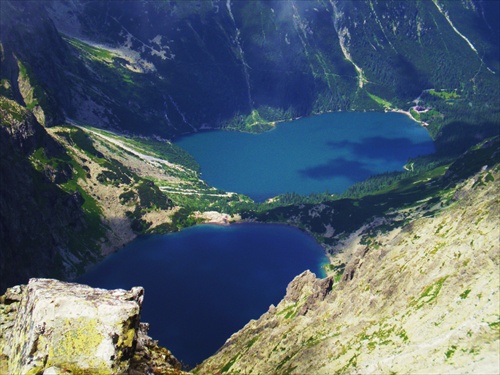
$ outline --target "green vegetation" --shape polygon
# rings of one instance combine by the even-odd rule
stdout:
[[[500,316],[497,321],[489,323],[488,322],[488,326],[492,329],[494,329],[500,332]]]
[[[78,195],[82,200],[82,207],[87,225],[87,229],[77,237],[76,234],[72,234],[70,241],[70,248],[73,252],[77,253],[89,247],[98,252],[97,239],[103,237],[105,233],[105,229],[101,222],[102,211],[97,201],[84,190],[80,185],[79,180],[86,180],[88,172],[84,169],[69,155],[65,151],[55,156],[49,155],[46,148],[40,147],[33,152],[30,159],[35,169],[43,173],[47,168],[51,168],[55,176],[54,181],[66,192]]]
[[[228,372],[230,369],[238,359],[241,355],[241,353],[238,353],[232,358],[222,367],[221,372],[222,373]]]
[[[368,92],[367,91],[368,96],[377,103],[383,108],[388,109],[394,108],[392,104],[392,103]]]
[[[411,165],[411,169],[404,172],[388,172],[370,177],[364,181],[355,184],[348,188],[341,196],[343,198],[361,198],[368,195],[383,194],[413,184],[417,184],[426,180],[430,180],[444,175],[446,171],[453,159],[449,158],[439,158],[432,155],[409,160],[407,165]]]
[[[163,159],[170,163],[177,164],[188,169],[196,174],[199,174],[200,166],[190,154],[180,147],[173,143],[167,140],[161,140],[154,138],[139,137],[135,136],[120,135],[101,129],[90,127],[86,127],[91,131],[116,140],[141,153]],[[183,176],[188,178],[189,171],[186,171],[186,175]]]
[[[137,233],[143,233],[147,231],[151,224],[142,219],[143,214],[150,211],[165,210],[173,206],[172,201],[164,194],[160,190],[152,181],[142,180],[133,186],[137,193],[131,193],[130,191],[120,195],[120,199],[125,203],[128,202],[127,198],[139,198],[135,202],[135,206],[134,211],[127,212],[127,216],[132,220],[131,227]],[[181,222],[176,217],[172,225],[166,224],[162,227],[155,230],[159,233],[163,228],[166,232],[171,231],[175,231],[181,228],[196,224]],[[179,211],[176,214],[180,216]]]
[[[285,316],[285,319],[292,319],[296,316],[297,312],[297,309],[292,311],[292,310],[287,312]]]
[[[61,136],[67,140],[70,145],[75,145],[79,148],[84,151],[90,156],[94,156],[100,158],[102,158],[103,155],[96,150],[91,139],[89,137],[84,131],[78,128],[72,126],[68,126],[59,131],[57,131],[56,134]]]
[[[164,116],[162,110],[153,110],[153,108],[164,108],[164,99],[161,94],[162,82],[157,79],[153,82],[150,76],[141,73],[140,69],[132,67],[133,63],[107,50],[95,47],[77,39],[63,37],[73,54],[68,61],[68,70],[77,71],[71,85],[78,87],[88,97],[97,103],[105,103],[106,111],[113,114],[115,120],[122,130],[128,131],[133,134],[141,133],[165,135]],[[71,116],[75,111],[75,107],[67,110]],[[81,75],[82,68],[88,70],[87,74]],[[137,129],[138,124],[144,125],[141,130]],[[108,98],[113,98],[112,102]]]
[[[412,108],[410,109],[410,113],[413,117],[414,118],[418,121],[421,121],[421,117],[420,113],[416,111]]]
[[[21,121],[29,114],[24,108],[15,102],[0,95],[0,110],[2,115],[0,119],[0,124],[3,126],[12,126],[11,118],[17,121]]]
[[[457,347],[456,345],[452,345],[445,353],[446,358],[449,359],[452,357],[457,349]]]
[[[289,217],[296,217],[294,224],[309,231],[321,242],[333,244],[341,238],[343,233],[348,233],[357,228],[372,216],[383,215],[391,219],[389,212],[398,207],[421,205],[428,208],[438,209],[450,203],[449,185],[479,170],[494,151],[498,138],[471,150],[466,158],[460,159],[428,157],[412,160],[412,170],[400,173],[389,173],[373,177],[348,189],[344,194],[337,196],[327,193],[310,195],[305,197],[291,192],[274,198],[268,202],[256,204],[248,198],[237,194],[228,194],[201,183],[196,174],[182,173],[176,175],[186,183],[174,185],[164,185],[158,181],[154,181],[168,196],[172,203],[183,208],[174,214],[172,223],[154,228],[156,233],[175,231],[200,222],[191,215],[195,211],[215,211],[229,213],[242,213],[243,218],[251,218],[266,222],[287,222]],[[404,219],[397,219],[372,229],[373,233],[369,233],[365,239],[370,246],[378,246],[370,243],[369,238],[375,236],[377,232],[386,231],[406,223]],[[327,208],[319,217],[313,218],[306,214],[313,206],[322,203]],[[324,230],[326,222],[334,226],[338,234],[333,238],[325,238],[320,235]],[[124,204],[129,204],[138,198],[131,190],[120,197]],[[145,149],[149,144],[142,140],[133,140],[130,144]],[[177,152],[167,146],[163,158],[169,158],[167,152]],[[337,271],[335,282],[340,281],[342,270],[329,270]],[[488,172],[483,179],[493,180],[493,175]],[[145,230],[147,224],[137,225],[140,230]],[[345,215],[351,216],[349,221],[344,220]],[[178,158],[189,162],[189,158]],[[150,153],[155,150],[151,144]],[[133,216],[138,218],[138,212]]]
[[[472,187],[475,188],[476,188],[479,186],[485,186],[487,183],[492,182],[495,180],[493,176],[489,171],[484,177],[484,181],[483,178],[483,176],[479,176]]]
[[[64,138],[69,144],[77,147],[85,152],[87,156],[101,165],[104,169],[97,177],[98,181],[105,185],[111,184],[115,186],[129,185],[129,189],[119,196],[120,202],[133,208],[127,215],[132,221],[133,230],[139,233],[149,232],[150,223],[145,222],[141,217],[148,212],[158,210],[164,210],[174,206],[182,207],[172,215],[172,223],[156,226],[152,232],[157,233],[167,233],[197,224],[202,220],[193,217],[194,211],[216,211],[228,213],[238,213],[241,207],[253,207],[253,201],[242,195],[227,193],[209,186],[199,178],[199,166],[191,156],[179,147],[169,142],[143,138],[119,136],[113,133],[95,128],[89,129],[91,132],[71,126],[67,126],[56,130],[56,134]],[[107,159],[95,147],[94,142],[98,142],[114,153],[118,152],[102,138],[91,133],[97,133],[114,140],[139,153],[165,160],[165,164],[159,163],[167,175],[175,179],[141,179],[112,157]],[[119,152],[127,157],[138,158],[139,156],[118,146]]]
[[[30,155],[29,159],[36,170],[47,175],[53,182],[58,184],[66,182],[72,177],[73,171],[71,159],[66,153],[62,153],[56,156],[52,155],[48,156],[47,153],[48,153],[47,149],[43,147],[39,147]]]
[[[260,132],[263,130],[268,130],[272,128],[273,124],[267,121],[262,118],[257,110],[252,110],[251,114],[246,118],[245,123],[245,129],[247,130],[251,130],[255,128]]]
[[[327,192],[302,196],[289,192],[259,205],[243,195],[228,193],[209,186],[200,179],[200,167],[188,153],[168,141],[134,136],[116,138],[139,152],[165,160],[178,166],[161,165],[168,179],[140,177],[117,160],[129,152],[120,148],[115,158],[103,156],[97,142],[107,145],[80,128],[66,127],[55,132],[103,169],[93,180],[108,187],[121,187],[118,199],[128,211],[135,233],[168,233],[199,223],[194,211],[241,213],[244,219],[293,224],[309,232],[322,243],[332,246],[375,217],[383,217],[385,222],[369,230],[362,241],[370,249],[376,248],[375,235],[410,223],[416,211],[431,215],[455,202],[455,185],[498,161],[499,140],[497,136],[500,118],[497,58],[491,66],[497,73],[494,78],[472,52],[456,46],[464,45],[430,2],[406,2],[404,16],[387,2],[355,2],[359,10],[345,9],[350,18],[339,20],[349,31],[349,53],[362,72],[357,72],[339,47],[339,36],[332,24],[331,2],[317,1],[318,12],[303,10],[299,3],[291,25],[285,18],[271,16],[271,1],[232,2],[245,54],[235,53],[233,24],[229,30],[225,19],[207,20],[214,15],[211,5],[202,4],[204,12],[189,9],[189,2],[176,1],[176,12],[165,14],[158,9],[167,2],[140,3],[146,8],[153,5],[163,28],[166,19],[192,29],[173,34],[170,43],[177,56],[166,61],[146,51],[140,56],[155,69],[149,71],[107,50],[65,36],[65,48],[49,44],[30,45],[33,35],[21,33],[21,29],[40,30],[32,16],[29,28],[20,21],[19,28],[8,33],[14,40],[5,50],[0,42],[2,69],[0,76],[0,122],[3,128],[32,117],[29,111],[42,109],[46,117],[63,112],[73,119],[88,111],[89,117],[102,116],[102,126],[118,127],[127,134],[172,137],[203,127],[222,127],[236,131],[261,132],[272,129],[275,122],[328,111],[407,109],[415,98],[429,111],[420,113],[410,110],[415,119],[426,123],[438,150],[435,156],[410,160],[407,171],[374,176],[335,196]],[[70,248],[69,257],[80,260],[77,273],[96,260],[108,230],[102,221],[102,203],[82,187],[90,181],[90,171],[73,155],[47,146],[41,137],[23,165],[23,155],[7,155],[2,166],[12,163],[16,170],[27,170],[19,184],[35,187],[22,202],[23,208],[43,227],[49,215],[36,216],[38,209],[58,214],[69,206],[78,220],[60,231],[39,231],[47,249]],[[129,9],[118,2],[95,2],[82,13],[82,25],[95,39],[117,44],[116,28],[130,29]],[[405,330],[383,326],[366,337],[368,351],[382,345],[409,341]],[[416,295],[412,307],[419,309],[437,299],[447,277],[442,277]],[[368,3],[379,13],[397,21],[398,30],[385,36],[370,14]],[[176,206],[171,223],[152,228],[143,215],[158,210],[167,210]],[[17,91],[16,60],[8,61],[12,52],[21,60],[17,61],[26,109],[10,100]],[[52,276],[63,277],[69,261],[54,251]],[[486,170],[471,187],[478,190],[495,180],[498,171]],[[276,372],[293,373],[292,353],[284,353]],[[290,323],[302,305],[296,303],[278,313]],[[341,279],[345,264],[324,266],[337,283]],[[17,266],[21,269],[31,257],[16,245]],[[341,372],[350,372],[357,363],[357,356],[350,354],[346,365]],[[476,34],[474,41],[487,56],[489,45]],[[241,356],[240,352],[224,365],[221,372],[228,372]],[[322,338],[310,336],[303,344],[305,348],[315,346]],[[152,16],[141,39],[158,25]],[[458,348],[453,345],[443,353],[450,361]],[[31,250],[36,240],[26,236],[22,245]],[[416,33],[415,20],[428,28],[425,34]],[[324,238],[327,224],[335,229],[335,237]],[[459,28],[469,37],[470,23],[463,22]],[[257,343],[258,335],[244,344],[247,350]],[[500,327],[499,320],[487,324],[496,333]],[[465,301],[472,291],[468,288],[458,295]],[[359,75],[366,79],[363,88],[359,88]],[[439,254],[444,241],[430,252]],[[320,215],[309,214],[322,204]],[[39,34],[36,39],[43,42],[45,35]],[[171,1],[164,10],[172,12]],[[118,14],[121,24],[113,21]],[[480,139],[486,140],[471,148]]]
[[[283,358],[277,366],[275,370],[277,372],[278,372],[283,369],[284,366],[293,358],[296,353],[292,353],[294,354],[287,355]],[[290,374],[296,366],[287,369],[283,371],[283,374]]]
[[[432,255],[436,254],[438,251],[446,245],[447,244],[443,242],[439,242],[439,244],[438,242],[430,252],[429,254]]]
[[[85,57],[97,60],[106,62],[111,63],[113,59],[117,57],[117,56],[107,50],[100,48],[92,46],[77,39],[64,36],[63,38],[69,43],[84,53]]]
[[[20,78],[30,87],[29,92],[23,92],[26,109],[31,110],[38,106],[42,109],[47,116],[57,115],[59,111],[57,104],[51,92],[45,90],[36,78],[36,76],[31,67],[26,63],[17,60],[17,64],[19,69]]]
[[[447,100],[453,99],[457,99],[461,97],[457,92],[457,90],[452,91],[440,90],[431,89],[427,91],[430,95],[431,95]]]
[[[354,369],[357,365],[357,360],[358,354],[354,354],[349,360],[347,364],[338,371],[339,374],[343,374],[351,372],[348,370],[352,367],[354,367]]]
[[[234,130],[247,132],[254,133],[261,133],[273,129],[275,125],[273,121],[266,120],[260,115],[258,110],[254,109],[249,115],[238,115],[236,116],[226,124],[224,126],[225,129],[230,130]],[[270,114],[273,118],[272,112],[273,112],[271,107],[266,107],[266,113]]]
[[[466,154],[456,160],[450,157],[417,159],[413,171],[375,176],[359,184],[355,185],[339,196],[335,196],[323,201],[321,215],[312,215],[308,214],[318,203],[307,203],[304,198],[299,196],[289,205],[281,205],[273,203],[262,203],[242,212],[242,217],[267,222],[287,222],[297,225],[313,234],[318,241],[333,245],[343,238],[344,234],[352,232],[374,217],[386,217],[387,223],[371,229],[373,233],[367,237],[372,236],[379,231],[386,231],[394,227],[407,224],[404,217],[395,217],[391,214],[395,209],[419,207],[430,215],[453,202],[453,189],[457,183],[481,170],[483,166],[493,160],[500,141],[497,137],[481,143],[480,147],[471,148]],[[336,235],[330,238],[323,237],[326,224],[335,227]]]
[[[341,279],[343,274],[344,273],[346,264],[342,263],[337,265],[331,264],[327,264],[323,265],[324,270],[327,275],[333,274],[334,276],[333,281],[334,283],[338,283]]]
[[[172,163],[181,165],[197,173],[200,171],[200,166],[194,158],[182,148],[167,140],[161,141],[155,139],[134,137],[132,138],[122,138],[127,143],[133,145],[136,149],[151,153]]]
[[[13,98],[12,86],[9,80],[5,78],[1,78],[3,79],[0,79],[0,97],[3,97],[11,99]]]
[[[17,63],[18,63],[19,72],[21,80],[25,81],[26,82],[32,86],[35,86],[35,81],[33,77],[32,79],[33,74],[30,69],[28,73],[28,68],[20,61],[18,59]],[[37,97],[32,92],[32,97],[28,99],[30,99],[30,101],[25,101],[26,107],[27,109],[32,110],[38,103]],[[27,99],[29,98],[25,98],[25,100]]]
[[[124,184],[129,186],[131,189],[120,195],[119,199],[124,204],[134,204],[134,210],[128,213],[131,223],[132,229],[138,233],[144,233],[151,225],[143,220],[141,215],[152,210],[168,209],[173,203],[159,189],[153,182],[141,179],[116,160],[112,158],[106,159],[95,147],[92,139],[82,129],[70,126],[57,129],[56,134],[62,137],[71,145],[78,148],[88,156],[103,167],[103,171],[96,177],[99,182],[105,185],[110,184],[117,186]],[[84,199],[83,207],[86,212],[93,231],[101,237],[105,235],[101,220],[102,213],[99,203],[92,197],[79,185],[78,180],[87,180],[88,170],[72,160],[72,167],[77,173],[73,178],[61,186],[68,192],[78,191]]]
[[[116,186],[120,184],[130,184],[132,181],[127,175],[123,174],[118,174],[112,171],[106,171],[106,170],[102,172],[97,176],[97,180],[105,185],[109,184],[110,183]]]
[[[403,328],[398,329],[395,325],[390,326],[386,323],[381,323],[376,330],[369,334],[366,330],[359,336],[359,341],[367,341],[366,346],[370,352],[374,350],[377,346],[382,345],[398,345],[398,337],[402,343],[406,343],[408,340],[408,336],[406,332]]]
[[[426,288],[425,289],[416,301],[412,303],[412,304],[416,306],[417,309],[421,308],[424,304],[428,304],[430,303],[435,299],[436,299],[443,285],[447,278],[447,276],[446,276],[439,279],[434,283],[430,285]]]
[[[343,24],[350,33],[347,44],[340,46],[338,31],[332,27],[331,4],[326,1],[317,2],[315,13],[297,6],[293,17],[276,17],[270,1],[255,0],[248,4],[238,4],[232,8],[238,23],[241,51],[234,45],[232,29],[220,13],[214,14],[206,4],[177,3],[170,1],[143,3],[141,10],[147,12],[149,21],[143,32],[126,46],[134,51],[127,57],[106,47],[91,45],[80,39],[62,36],[68,48],[60,48],[52,54],[58,58],[39,65],[35,73],[50,76],[44,69],[56,76],[58,66],[54,64],[54,72],[45,67],[54,61],[64,61],[70,79],[62,80],[70,92],[75,91],[106,108],[111,124],[131,133],[172,137],[203,127],[222,127],[247,131],[264,131],[272,128],[274,122],[328,111],[402,109],[406,110],[418,96],[423,105],[429,105],[434,109],[422,115],[421,121],[429,122],[432,135],[446,143],[450,134],[440,134],[447,126],[472,126],[480,132],[498,122],[499,89],[494,76],[486,67],[497,70],[498,59],[492,58],[498,48],[490,39],[488,30],[477,31],[481,26],[475,20],[476,12],[462,7],[459,16],[466,36],[470,31],[490,61],[482,63],[475,52],[463,47],[463,40],[451,30],[445,18],[432,3],[413,2],[406,5],[404,11],[383,3],[365,2],[352,9],[350,5],[345,5],[350,17],[341,16]],[[82,7],[82,32],[91,38],[113,46],[123,44],[123,30],[135,30],[135,9],[124,10],[118,3],[97,3],[92,7]],[[158,43],[148,39],[163,25],[165,17],[181,23],[188,20],[190,31],[186,33],[174,33]],[[77,105],[57,94],[59,103],[69,115],[76,113]],[[384,20],[365,16],[375,13],[384,15]],[[397,24],[394,20],[401,18],[402,11],[406,17]],[[28,62],[35,68],[35,56]],[[61,82],[48,83],[53,89]],[[24,55],[29,55],[30,50],[26,45]],[[307,30],[296,25],[309,25]],[[385,28],[393,30],[386,35]],[[193,17],[200,21],[191,23]]]
[[[248,349],[259,339],[259,335],[256,335],[256,336],[249,340],[245,345],[246,348]]]
[[[120,194],[119,198],[121,203],[123,204],[127,204],[132,203],[138,198],[137,194],[133,191],[131,190],[129,190],[125,192],[121,194]]]
[[[78,251],[89,246],[94,242],[90,239],[102,238],[105,234],[105,228],[102,224],[101,220],[102,212],[100,206],[95,199],[86,192],[78,183],[78,179],[86,179],[86,172],[76,162],[72,161],[71,164],[76,172],[71,180],[61,184],[61,188],[68,193],[78,193],[83,199],[82,208],[85,214],[88,227],[83,236],[73,237],[69,247],[74,251]],[[93,246],[99,247],[95,242]]]
[[[139,183],[137,191],[139,196],[141,208],[152,209],[152,210],[163,209],[167,209],[172,206],[169,204],[167,196],[161,192],[157,186],[151,181],[144,180]]]
[[[298,306],[296,302],[292,305],[287,307],[278,313],[276,314],[279,315],[285,315],[284,319],[291,319],[295,317],[300,306]]]
[[[406,331],[403,329],[401,329],[397,334],[401,339],[403,342],[407,342],[408,341],[408,337]]]
[[[460,294],[460,298],[462,299],[466,299],[471,291],[470,289],[466,289],[463,293]]]

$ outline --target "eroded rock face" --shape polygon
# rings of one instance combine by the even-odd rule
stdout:
[[[13,324],[6,333],[6,346],[3,352],[9,357],[8,364],[10,373],[29,373],[38,374],[51,367],[70,370],[86,370],[101,374],[121,374],[127,371],[136,346],[136,340],[144,291],[139,287],[129,290],[103,290],[77,284],[73,284],[50,279],[32,279],[21,293],[14,293],[17,297],[21,296]]]
[[[59,278],[75,276],[82,264],[88,261],[96,262],[100,257],[98,246],[98,235],[93,236],[88,229],[88,216],[82,207],[83,201],[80,193],[73,194],[62,189],[55,183],[63,183],[72,178],[72,168],[69,157],[63,147],[49,135],[47,131],[37,121],[32,113],[13,101],[0,97],[0,211],[2,217],[0,221],[0,295],[8,287],[18,284],[26,284],[31,277],[54,277]],[[79,237],[84,245],[81,251],[70,251],[70,243],[74,237]],[[53,158],[56,162],[52,163],[46,161]],[[34,157],[38,153],[41,159]]]

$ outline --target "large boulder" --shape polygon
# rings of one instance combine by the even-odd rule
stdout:
[[[144,290],[139,287],[129,290],[109,290],[95,289],[88,286],[57,281],[50,279],[32,279],[22,291],[13,326],[6,334],[12,336],[5,341],[11,343],[4,348],[4,353],[8,355],[9,371],[13,373],[26,374],[41,374],[45,370],[51,368],[74,371],[85,371],[102,374],[121,374],[127,372],[135,350]]]

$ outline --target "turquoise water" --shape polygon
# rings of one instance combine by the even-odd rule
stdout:
[[[247,133],[220,131],[210,131],[198,133],[181,138],[175,142],[195,157],[201,167],[202,177],[207,183],[223,190],[241,193],[259,201],[287,192],[295,192],[301,194],[329,192],[340,193],[356,182],[364,180],[371,175],[391,171],[401,171],[409,158],[421,155],[432,154],[435,150],[431,138],[426,130],[403,114],[395,113],[357,113],[348,112],[325,114],[280,124],[272,131],[257,135]]]
[[[243,224],[227,226],[201,225],[172,234],[147,236],[139,238],[117,253],[113,254],[76,281],[96,287],[111,289],[142,286],[146,289],[141,321],[151,323],[150,335],[186,364],[193,366],[215,353],[233,333],[240,329],[251,319],[256,319],[265,312],[271,304],[277,304],[285,295],[286,286],[295,276],[308,269],[320,276],[324,276],[321,267],[327,260],[321,247],[309,236],[295,228],[275,225]]]

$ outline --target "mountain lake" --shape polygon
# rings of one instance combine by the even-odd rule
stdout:
[[[262,134],[222,131],[204,131],[180,138],[174,142],[193,155],[201,167],[202,179],[211,185],[222,190],[244,194],[257,201],[262,201],[283,193],[294,192],[299,194],[322,193],[326,191],[333,193],[341,193],[356,182],[364,180],[371,175],[392,171],[402,171],[409,158],[433,153],[435,149],[428,132],[420,125],[402,113],[350,112],[339,112],[304,118],[290,122],[278,124],[273,130]]]
[[[207,225],[195,226],[174,234],[145,236],[137,239],[120,251],[111,255],[76,281],[98,288],[115,289],[142,286],[146,289],[141,320],[150,324],[149,334],[190,368],[216,352],[232,334],[240,329],[251,319],[257,319],[273,304],[277,305],[284,296],[288,283],[297,275],[308,269],[320,276],[324,276],[321,265],[329,263],[322,248],[313,238],[293,227],[261,224],[243,224],[227,226]]]
[[[123,249],[107,258],[76,281],[96,287],[112,289],[142,286],[146,289],[141,321],[150,323],[150,335],[188,366],[192,367],[216,352],[232,334],[241,328],[251,319],[256,319],[284,297],[287,285],[295,276],[308,269],[320,276],[324,276],[321,266],[328,262],[320,245],[311,237],[296,228],[278,225],[250,224],[229,225],[231,226],[201,225],[172,234],[144,236],[137,239]],[[281,193],[292,192],[303,194],[328,191],[332,193],[344,191],[347,187],[373,174],[402,169],[408,158],[434,152],[434,146],[426,130],[402,114],[392,113],[332,113],[280,124],[272,131],[258,135],[238,132],[208,131],[181,138],[176,143],[192,154],[200,164],[204,180],[219,188],[244,194],[261,201]]]

